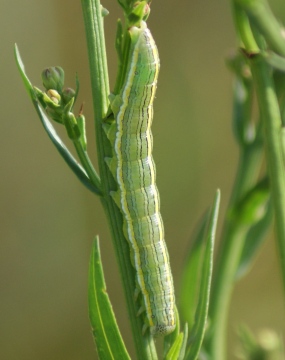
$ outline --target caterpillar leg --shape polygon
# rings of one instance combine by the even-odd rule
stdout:
[[[116,133],[116,124],[113,118],[111,123],[109,123],[105,122],[102,126],[103,126],[103,129],[107,137],[111,143],[113,145],[114,145]]]
[[[110,94],[109,96],[110,106],[112,110],[113,113],[116,114],[119,112],[120,107],[123,102],[123,100],[121,96],[119,95]]]
[[[106,163],[114,178],[115,180],[116,178],[116,172],[117,162],[115,158],[113,157],[105,157],[105,159],[104,159]]]

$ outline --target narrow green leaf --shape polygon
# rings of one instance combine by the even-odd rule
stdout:
[[[27,91],[30,96],[34,106],[41,121],[49,137],[67,164],[71,169],[80,181],[90,190],[98,195],[101,195],[101,190],[95,186],[90,180],[87,174],[84,169],[76,160],[69,151],[56,132],[54,128],[42,109],[39,104],[32,85],[27,76],[25,72],[24,65],[22,61],[16,44],[15,47],[15,56],[17,65],[25,87]]]
[[[99,238],[96,236],[94,243],[91,256],[89,270],[88,301],[89,299],[89,314],[94,340],[96,344],[99,358],[103,360],[110,359],[118,359],[122,360],[126,359],[130,359],[120,334],[107,292],[106,287],[101,260],[99,245]]]
[[[184,334],[182,333],[180,333],[176,339],[172,346],[169,350],[165,358],[165,360],[177,360],[179,357],[180,352],[182,344],[183,344],[183,340]]]
[[[185,323],[183,335],[183,341],[180,348],[180,352],[178,358],[178,360],[183,360],[185,356],[186,351],[186,347],[188,338],[188,325],[189,324]]]
[[[196,312],[195,317],[195,322],[190,332],[191,334],[191,343],[187,353],[186,359],[193,360],[197,359],[199,354],[203,339],[207,323],[208,309],[209,305],[210,291],[212,275],[213,261],[214,243],[217,223],[220,199],[220,192],[221,191],[217,190],[215,198],[213,207],[210,215],[208,228],[207,229],[207,236],[202,269],[200,290],[198,303]]]
[[[187,322],[191,329],[193,325],[195,320],[195,313],[196,307],[199,291],[199,278],[201,270],[201,256],[204,245],[205,232],[207,228],[207,224],[209,219],[209,212],[207,212],[199,223],[192,237],[193,243],[189,251],[183,271],[181,284],[180,299],[180,313],[183,321]]]
[[[163,359],[168,360],[183,360],[185,356],[186,348],[188,337],[188,324],[186,323],[184,327],[184,332],[178,333],[177,334],[174,341],[172,343],[168,350],[164,355]]]

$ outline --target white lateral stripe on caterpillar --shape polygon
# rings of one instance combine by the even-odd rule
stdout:
[[[116,96],[111,104],[115,119],[114,123],[104,126],[108,137],[113,144],[113,157],[107,160],[108,165],[118,185],[118,190],[111,194],[124,216],[124,233],[131,246],[131,260],[136,270],[138,287],[143,296],[143,305],[146,311],[147,325],[153,335],[167,334],[173,331],[175,327],[175,301],[172,276],[169,263],[169,257],[164,238],[164,229],[160,211],[160,203],[159,194],[155,183],[156,179],[155,165],[152,156],[152,135],[150,130],[153,116],[153,102],[155,94],[160,63],[157,48],[150,32],[143,21],[140,28],[134,26],[129,30],[132,42],[127,74],[120,94]]]

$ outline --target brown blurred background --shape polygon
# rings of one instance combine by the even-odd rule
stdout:
[[[66,85],[74,86],[75,73],[78,72],[81,85],[79,103],[83,101],[88,130],[89,151],[96,164],[88,65],[80,1],[1,0],[0,5],[1,50],[0,55],[1,91],[1,180],[0,305],[0,358],[4,360],[71,360],[96,359],[87,312],[87,277],[89,257],[93,236],[99,234],[108,290],[128,348],[132,352],[128,321],[125,310],[118,272],[104,215],[98,199],[83,187],[64,163],[46,135],[24,89],[13,58],[13,44],[17,42],[29,76],[35,85],[41,86],[40,73],[46,66],[61,65],[66,71]],[[222,205],[220,223],[228,200],[238,161],[238,151],[231,132],[231,103],[232,77],[223,63],[229,50],[236,46],[229,1],[188,1],[154,0],[149,25],[160,50],[161,66],[153,129],[155,145],[154,155],[157,166],[159,188],[162,201],[162,209],[177,294],[184,257],[189,245],[190,234],[198,218],[212,201],[216,187],[222,190]],[[284,331],[284,311],[278,265],[271,231],[251,273],[237,284],[231,308],[229,332],[229,359],[233,359],[237,344],[235,334],[238,323],[245,322],[254,330],[263,327],[273,328],[279,332]],[[116,55],[113,47],[116,19],[122,15],[116,0],[104,0],[103,5],[111,12],[105,21],[111,88],[114,83],[116,68]],[[281,20],[285,21],[285,4],[277,0],[271,4]]]

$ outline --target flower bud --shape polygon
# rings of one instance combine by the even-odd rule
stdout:
[[[66,128],[69,138],[74,141],[75,140],[79,140],[81,135],[80,129],[78,125],[77,120],[73,113],[71,111],[73,104],[74,99],[71,99],[70,101],[64,108],[62,116],[63,122]]]
[[[54,99],[48,94],[35,87],[34,86],[34,90],[38,100],[39,100],[44,109],[45,109],[48,107],[55,109],[57,109],[61,106],[58,103],[57,95],[56,94],[60,95],[54,90],[53,89],[55,97],[54,98]],[[54,100],[55,98],[55,102]]]
[[[75,90],[71,88],[66,88],[62,91],[62,95],[63,103],[65,104],[69,103],[71,99],[75,97]]]
[[[64,82],[64,71],[61,67],[57,66],[58,67],[52,67],[48,68],[43,71],[41,77],[42,75],[43,86],[47,89],[45,90],[53,89],[59,91],[57,92],[61,92]]]
[[[140,24],[142,20],[146,20],[148,17],[150,12],[150,8],[147,2],[145,1],[140,1],[142,2],[137,2],[134,4],[132,9],[128,16],[129,25],[131,26],[135,25],[136,26],[140,25]]]
[[[60,104],[59,103],[61,99],[61,97],[57,91],[53,89],[49,89],[48,91],[47,89],[47,94],[52,101],[56,104]]]
[[[87,141],[86,132],[85,119],[84,115],[80,112],[79,116],[76,118],[77,122],[80,132],[80,137],[79,139],[84,150],[86,151],[87,149]]]

